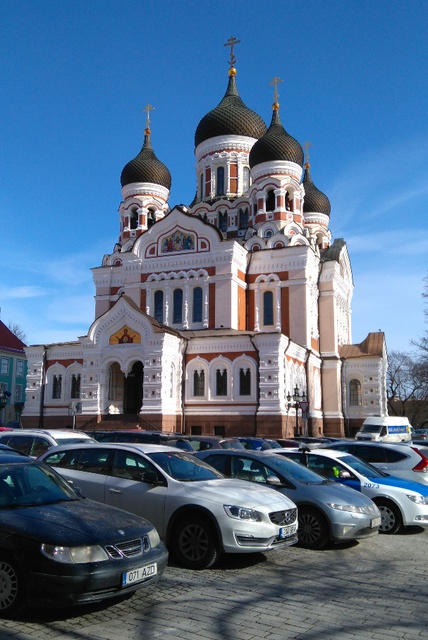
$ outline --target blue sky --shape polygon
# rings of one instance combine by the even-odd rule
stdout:
[[[334,238],[344,238],[348,244],[355,285],[353,304],[353,342],[361,342],[369,331],[385,330],[388,350],[410,350],[410,342],[428,329],[424,322],[423,279],[428,271],[428,179],[427,56],[428,2],[409,0],[327,0],[296,2],[157,0],[2,0],[0,33],[1,77],[0,206],[2,267],[0,285],[1,320],[20,324],[30,344],[73,340],[86,333],[94,317],[94,290],[90,268],[100,266],[103,255],[111,252],[119,234],[120,170],[140,150],[144,135],[146,103],[156,107],[151,114],[152,143],[157,156],[167,165],[173,177],[170,205],[191,203],[196,188],[193,137],[198,121],[221,100],[226,89],[229,49],[223,46],[232,34],[241,41],[235,49],[238,88],[243,101],[269,124],[273,98],[272,77],[280,76],[279,97],[283,125],[302,145],[309,140],[311,171],[316,186],[329,196],[332,206],[330,229]]]

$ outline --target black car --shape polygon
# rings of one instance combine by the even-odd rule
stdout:
[[[25,605],[62,606],[97,602],[109,598],[128,594],[159,579],[166,567],[168,556],[166,549],[153,525],[143,518],[84,498],[50,467],[29,457],[2,455],[0,463],[0,616],[6,617]]]
[[[99,442],[141,443],[152,444],[163,444],[163,445],[176,447],[193,453],[194,450],[191,444],[179,434],[172,433],[165,433],[157,431],[147,431],[136,429],[134,430],[124,430],[107,432],[98,438]]]

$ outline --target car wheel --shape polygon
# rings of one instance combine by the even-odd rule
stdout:
[[[0,558],[0,615],[5,616],[17,611],[22,606],[24,589],[23,579],[13,563],[6,559]]]
[[[309,549],[319,549],[325,546],[329,540],[329,531],[327,523],[323,515],[315,509],[301,507],[299,509],[298,520],[298,532],[299,546]]]
[[[208,519],[202,516],[195,515],[184,518],[178,522],[173,531],[173,546],[175,555],[180,564],[191,569],[203,569],[211,567],[217,560],[220,554],[217,539],[212,525]]]
[[[381,523],[379,531],[380,533],[389,534],[395,534],[402,528],[403,524],[401,513],[395,504],[388,500],[377,500],[376,503],[379,509],[381,516]]]

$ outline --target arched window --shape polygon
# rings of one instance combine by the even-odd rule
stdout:
[[[216,396],[227,396],[227,369],[216,369]]]
[[[219,167],[217,168],[216,179],[216,195],[224,195],[225,191],[224,190],[224,177],[225,173],[224,171],[224,167]]]
[[[263,295],[263,323],[265,326],[274,324],[273,319],[273,291],[265,291]]]
[[[227,220],[228,216],[227,211],[225,211],[219,213],[219,228],[222,232],[226,232],[227,230]]]
[[[193,290],[193,294],[192,317],[192,322],[197,323],[202,322],[202,287],[195,287]]]
[[[71,378],[71,397],[72,399],[76,399],[80,398],[80,388],[81,378],[80,374],[73,374]]]
[[[362,402],[361,385],[360,381],[357,379],[352,379],[349,384],[349,395],[350,403],[349,401],[350,406],[361,406]]]
[[[246,396],[251,395],[251,373],[250,369],[246,369],[240,368],[239,373],[239,396]]]
[[[162,323],[164,322],[164,294],[162,290],[157,290],[154,294],[154,317],[157,322]]]
[[[267,192],[266,199],[266,211],[274,211],[275,207],[275,194],[273,189],[272,189]]]
[[[199,193],[200,198],[202,199],[204,195],[203,191],[204,177],[202,172],[200,175]]]
[[[132,229],[136,229],[138,225],[138,213],[137,209],[133,209],[131,212],[130,217],[130,228]]]
[[[240,230],[247,229],[248,225],[248,208],[244,208],[246,209],[240,209],[239,212],[239,228]]]
[[[183,312],[183,293],[182,289],[175,289],[173,293],[173,324],[182,324]]]
[[[195,369],[193,376],[193,395],[200,397],[205,395],[205,374],[204,370],[196,371]]]
[[[59,399],[61,398],[62,388],[62,376],[60,375],[54,375],[52,381],[52,399]]]
[[[250,171],[248,167],[244,167],[243,170],[243,190],[242,188],[243,194],[247,192],[250,186]]]

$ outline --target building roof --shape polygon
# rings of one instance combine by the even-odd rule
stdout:
[[[20,353],[25,354],[24,347],[26,346],[18,337],[14,335],[8,327],[0,320],[0,350],[5,351],[17,352]]]
[[[303,208],[303,212],[319,212],[329,216],[331,212],[331,205],[327,196],[323,193],[314,185],[310,172],[310,166],[308,161],[305,166],[305,171],[303,181],[305,193]]]
[[[266,126],[262,118],[256,113],[246,106],[239,95],[236,85],[234,69],[229,71],[229,80],[227,89],[223,98],[216,108],[211,111],[202,118],[197,127],[195,134],[195,148],[204,141],[217,136],[226,135],[239,135],[254,138],[259,138],[266,132]]]
[[[166,165],[157,158],[151,144],[150,135],[150,129],[146,128],[143,146],[138,155],[132,160],[126,164],[122,171],[121,178],[121,183],[122,187],[132,183],[149,183],[158,184],[168,189],[171,189],[171,175]]]
[[[270,126],[267,131],[254,145],[251,150],[249,157],[249,162],[251,168],[264,162],[281,161],[290,161],[302,166],[304,158],[303,149],[297,140],[287,133],[281,122],[279,114],[279,110],[275,103]]]
[[[383,357],[385,346],[385,333],[380,331],[375,333],[369,333],[365,340],[358,344],[350,345],[343,345],[340,349],[340,356],[347,359],[351,358],[374,357]]]

